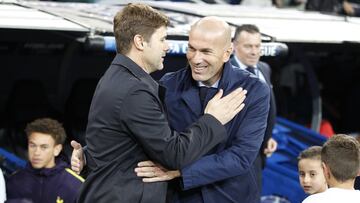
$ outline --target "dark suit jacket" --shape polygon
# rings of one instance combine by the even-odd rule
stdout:
[[[265,79],[267,84],[269,85],[271,94],[270,95],[270,106],[267,123],[267,127],[265,133],[264,140],[262,144],[260,153],[262,160],[262,167],[264,167],[264,165],[266,157],[263,152],[266,147],[268,141],[272,136],[272,131],[276,121],[276,105],[275,98],[271,82],[271,69],[268,64],[260,61],[257,65],[257,67],[259,70],[263,75]],[[239,67],[239,65],[233,56],[230,61],[235,66]]]
[[[226,132],[224,126],[212,116],[208,115],[203,116],[193,125],[181,133],[173,132],[169,127],[164,107],[158,95],[159,86],[153,79],[128,57],[117,54],[111,65],[99,82],[95,92],[90,109],[86,134],[88,166],[92,169],[82,188],[78,202],[105,203],[113,202],[136,203],[140,202],[157,203],[165,202],[167,187],[167,182],[145,183],[135,174],[134,169],[139,161],[153,160],[170,169],[181,168],[202,156],[218,143],[226,138]]]
[[[238,87],[242,87],[249,91],[245,100],[245,107],[238,115],[225,126],[229,137],[226,141],[220,144],[210,153],[194,163],[181,168],[182,180],[182,187],[185,191],[178,190],[175,197],[174,202],[199,203],[220,203],[235,202],[258,203],[260,199],[260,193],[258,187],[256,173],[253,164],[261,145],[264,135],[269,107],[270,94],[267,85],[246,71],[233,67],[229,62],[224,65],[224,69],[218,87],[223,89],[225,95]],[[165,102],[168,108],[170,125],[177,130],[181,130],[203,115],[203,111],[199,96],[199,89],[196,83],[192,78],[190,69],[183,69],[174,73],[168,74],[162,78],[161,82],[167,89]],[[215,94],[218,90],[213,88],[208,91],[205,101],[206,104]]]

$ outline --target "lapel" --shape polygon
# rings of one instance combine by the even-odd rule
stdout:
[[[201,107],[202,106],[200,102],[199,93],[199,89],[197,86],[197,82],[192,79],[191,72],[191,68],[187,66],[184,77],[180,82],[183,87],[183,91],[180,92],[180,96],[181,98],[185,103],[188,108],[196,115],[202,115],[203,113]]]

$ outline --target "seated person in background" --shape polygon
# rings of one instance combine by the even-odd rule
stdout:
[[[328,188],[326,180],[323,172],[321,158],[321,151],[322,147],[318,146],[313,146],[301,152],[298,158],[299,181],[305,193],[310,194],[310,195],[323,192]]]
[[[337,203],[341,202],[352,203],[360,203],[360,191],[354,189],[354,183],[355,179],[359,172],[360,168],[360,144],[353,137],[341,134],[337,134],[330,138],[323,146],[321,151],[321,155],[322,165],[325,177],[329,187],[325,192],[312,195],[306,198],[302,203]]]
[[[345,14],[349,16],[351,16],[360,17],[360,4],[347,1],[348,0],[344,0],[343,3],[343,9]]]
[[[5,202],[6,198],[6,194],[5,183],[3,175],[1,168],[0,169],[0,203],[1,203]]]
[[[25,168],[18,171],[11,175],[6,184],[8,202],[22,202],[45,203],[64,203],[75,202],[79,188],[84,180],[68,168],[69,164],[66,156],[61,153],[66,136],[64,129],[60,123],[54,120],[47,118],[38,119],[28,124],[25,129],[28,139],[28,152],[29,162]]]

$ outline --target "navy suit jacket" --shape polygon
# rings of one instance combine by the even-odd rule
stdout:
[[[262,161],[264,164],[266,158],[263,152],[267,145],[267,141],[272,137],[272,131],[274,127],[276,120],[276,103],[274,94],[271,81],[271,69],[268,64],[260,61],[257,65],[257,67],[264,77],[266,82],[269,86],[271,95],[270,96],[270,106],[268,118],[267,123],[267,127],[265,132],[264,141],[261,147],[261,151],[260,156],[261,154]],[[236,58],[231,58],[231,61],[232,65],[239,67],[239,65],[235,59]]]
[[[268,86],[260,80],[246,71],[233,67],[230,62],[224,63],[224,69],[219,84],[219,88],[223,89],[225,95],[238,87],[242,87],[248,91],[245,101],[245,107],[233,120],[225,125],[229,138],[215,147],[212,152],[203,157],[199,160],[181,169],[182,178],[181,184],[183,191],[177,191],[172,202],[193,202],[218,203],[235,202],[258,203],[260,198],[260,194],[253,163],[259,151],[264,135],[269,107],[270,93]],[[203,110],[201,107],[199,95],[199,89],[196,82],[191,78],[191,69],[183,69],[174,73],[167,74],[161,79],[161,83],[167,88],[166,92],[165,101],[168,111],[170,125],[176,130],[180,130],[184,129],[201,116],[203,115]],[[209,90],[204,102],[206,103],[213,97],[218,90],[213,88]]]

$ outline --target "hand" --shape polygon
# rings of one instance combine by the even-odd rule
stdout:
[[[141,180],[143,180],[143,182],[155,182],[166,181],[171,180],[177,177],[180,177],[181,175],[179,170],[173,171],[168,170],[163,167],[159,164],[157,164],[151,161],[144,161],[138,163],[138,167],[135,168],[135,171],[138,177],[145,177]]]
[[[73,140],[71,142],[71,146],[73,147],[73,151],[71,157],[71,169],[78,174],[82,171],[84,164],[84,153],[81,144]]]
[[[244,101],[246,97],[247,91],[242,89],[243,88],[237,88],[237,89],[227,95],[223,97],[222,98],[223,92],[222,88],[219,91],[208,103],[205,109],[204,113],[210,114],[220,121],[223,125],[227,123],[228,122],[243,109],[245,104],[242,102]]]
[[[270,138],[267,143],[267,147],[264,150],[264,154],[268,157],[269,157],[276,151],[277,147],[278,144],[277,144],[276,140],[272,139],[274,138]]]

